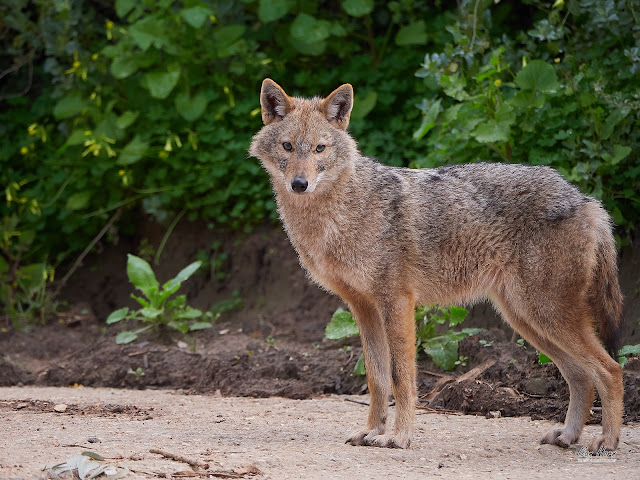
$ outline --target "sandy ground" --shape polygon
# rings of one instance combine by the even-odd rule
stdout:
[[[486,478],[519,479],[631,479],[640,476],[640,426],[635,424],[623,426],[620,445],[613,462],[579,462],[578,445],[565,450],[537,442],[554,423],[531,420],[527,418],[488,418],[418,412],[413,446],[408,451],[347,446],[343,443],[349,432],[359,429],[366,419],[367,407],[336,395],[309,400],[226,398],[183,394],[169,391],[36,387],[0,387],[0,479],[37,479],[50,478],[42,467],[62,462],[86,450],[102,454],[110,463],[128,467],[131,471],[125,479],[180,478],[258,478],[262,479],[445,478],[465,479]],[[189,465],[148,452],[153,447],[209,464],[209,470],[192,469]],[[585,443],[599,430],[599,426],[587,426],[580,441]],[[52,410],[52,404],[67,404],[67,411],[59,413]],[[367,397],[351,397],[354,401],[366,401]]]

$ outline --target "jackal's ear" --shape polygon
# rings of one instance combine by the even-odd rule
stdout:
[[[293,103],[291,99],[279,85],[267,77],[262,83],[260,99],[263,124],[267,125],[273,122],[282,120],[293,108]]]
[[[351,112],[353,105],[353,99],[354,95],[352,86],[349,84],[344,84],[332,92],[327,98],[322,101],[321,108],[328,121],[338,128],[345,130],[348,126]]]

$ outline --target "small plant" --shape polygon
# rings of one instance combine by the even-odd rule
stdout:
[[[524,339],[521,338],[516,341],[517,345],[523,349],[525,349],[525,351],[527,347],[526,347]]]
[[[461,356],[455,361],[455,365],[457,366],[459,365],[466,366],[469,358],[468,356]]]
[[[231,296],[213,304],[210,309],[213,314],[217,316],[221,315],[223,313],[236,310],[240,310],[243,308],[244,304],[242,297],[240,297],[238,290],[233,290]]]
[[[465,328],[457,332],[451,328],[464,321],[468,313],[466,309],[456,306],[451,306],[447,308],[432,305],[430,306],[421,306],[416,309],[415,316],[417,327],[417,338],[418,350],[422,349],[426,354],[430,356],[434,363],[445,370],[451,370],[458,365],[466,365],[467,358],[459,357],[458,350],[459,342],[465,338],[479,333],[483,330],[479,328]],[[436,333],[436,325],[445,325],[449,326],[443,334]]]
[[[418,350],[422,349],[437,365],[446,370],[450,370],[459,365],[465,365],[469,357],[458,356],[458,350],[459,340],[478,333],[482,330],[477,328],[466,328],[459,331],[449,329],[462,322],[468,313],[466,309],[455,306],[447,308],[432,306],[421,306],[416,309],[415,316],[417,327],[417,346]],[[325,331],[325,337],[332,340],[338,340],[360,334],[358,328],[350,313],[339,308],[334,314]],[[448,323],[449,328],[442,334],[436,333],[436,326]],[[360,361],[364,362],[362,355],[355,368],[360,368]]]
[[[483,345],[483,347],[491,347],[493,345],[493,341],[487,341],[483,339],[481,339],[480,341],[479,339],[479,344]]]
[[[145,376],[145,373],[141,366],[139,367],[135,370],[134,370],[130,368],[128,372],[127,373],[135,376],[138,381],[139,379],[140,381],[141,377]]]
[[[541,365],[545,363],[552,363],[553,361],[552,359],[545,354],[541,352],[537,352],[538,354],[538,364]]]
[[[160,286],[151,267],[147,261],[133,255],[129,254],[127,264],[127,275],[133,285],[142,292],[143,297],[132,294],[131,297],[139,303],[142,308],[135,310],[125,307],[112,312],[106,320],[107,324],[112,324],[124,320],[142,321],[145,326],[133,331],[124,331],[119,333],[116,338],[116,343],[125,344],[136,340],[139,334],[154,327],[165,325],[186,333],[212,327],[211,321],[195,321],[203,317],[210,319],[214,316],[210,311],[205,314],[201,311],[186,304],[186,295],[179,295],[174,298],[169,298],[178,291],[182,284],[200,268],[201,262],[194,262],[183,269],[172,279]]]
[[[628,357],[632,355],[640,355],[640,344],[635,345],[626,345],[621,348],[618,352],[618,361],[623,368],[628,360]]]

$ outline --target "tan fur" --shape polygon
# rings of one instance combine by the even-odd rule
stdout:
[[[350,436],[348,444],[408,448],[411,437],[416,396],[415,373],[415,329],[413,313],[416,304],[472,302],[489,297],[508,323],[534,346],[552,357],[570,386],[571,399],[564,428],[550,431],[541,441],[565,447],[577,441],[597,389],[603,403],[603,433],[590,444],[590,450],[617,448],[622,417],[622,376],[619,364],[606,353],[593,328],[614,354],[620,325],[622,299],[618,282],[615,247],[610,218],[598,201],[582,194],[550,168],[485,163],[416,170],[388,167],[361,155],[346,130],[353,103],[353,87],[344,84],[325,99],[290,98],[273,80],[265,79],[261,93],[262,116],[265,126],[255,135],[249,153],[260,159],[270,176],[281,219],[303,267],[318,284],[341,297],[348,304],[361,332],[371,400],[367,428]],[[396,401],[396,418],[392,434],[386,431],[388,397],[393,391]]]

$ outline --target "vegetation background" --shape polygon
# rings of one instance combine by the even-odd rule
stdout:
[[[615,220],[620,245],[630,242],[640,218],[640,128],[640,5],[627,0],[528,0],[390,1],[359,0],[325,1],[291,0],[118,0],[114,1],[4,0],[0,5],[0,182],[5,197],[0,204],[0,299],[4,329],[43,321],[56,288],[50,288],[56,270],[72,272],[72,260],[97,242],[133,233],[142,214],[150,215],[171,231],[180,220],[205,220],[210,227],[249,230],[260,223],[276,221],[276,213],[268,180],[257,160],[246,157],[251,135],[260,128],[259,89],[263,77],[271,77],[295,95],[327,94],[343,82],[354,84],[356,97],[350,130],[363,152],[389,164],[419,168],[474,161],[503,161],[553,166],[584,192],[600,198]]]

